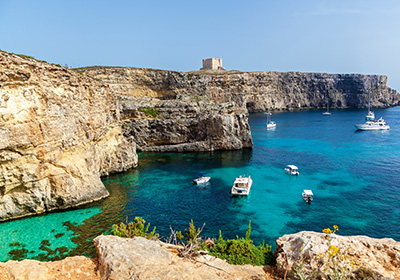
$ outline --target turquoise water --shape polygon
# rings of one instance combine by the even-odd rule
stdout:
[[[204,223],[203,236],[217,237],[220,229],[224,238],[233,238],[245,235],[250,219],[252,223],[252,237],[257,243],[263,240],[272,245],[279,236],[304,230],[320,231],[335,224],[339,226],[339,235],[367,235],[378,238],[390,237],[400,241],[400,120],[400,107],[375,110],[376,116],[385,118],[391,127],[390,131],[355,132],[353,124],[364,122],[366,110],[332,110],[332,116],[323,116],[320,110],[276,113],[272,119],[278,123],[275,130],[266,130],[266,114],[251,114],[249,119],[254,145],[252,150],[197,153],[148,153],[139,155],[139,167],[125,173],[104,177],[103,181],[111,194],[109,198],[76,210],[49,214],[0,224],[1,242],[0,261],[19,257],[8,252],[16,248],[28,258],[51,259],[57,256],[80,254],[94,255],[91,238],[110,228],[111,224],[141,216],[165,238],[169,237],[171,227],[177,230],[185,230],[192,218],[197,227]],[[229,192],[235,177],[241,175],[252,175],[253,185],[249,197],[232,198]],[[207,172],[212,178],[208,185],[194,186],[191,181],[199,172]],[[313,189],[315,201],[310,205],[303,201],[301,195],[303,189]],[[288,163],[299,166],[300,175],[296,177],[285,174],[283,169]],[[48,240],[49,245],[43,248],[43,240]]]

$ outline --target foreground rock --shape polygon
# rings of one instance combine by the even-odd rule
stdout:
[[[210,73],[202,71],[196,71],[188,73],[173,71],[137,68],[105,67],[87,67],[76,70],[101,80],[110,85],[113,92],[120,95],[135,96],[148,96],[166,99],[173,99],[182,96],[202,97],[220,103],[233,102],[243,109],[253,112],[281,109],[326,107],[328,102],[331,108],[360,108],[368,106],[368,94],[371,94],[371,107],[386,107],[399,105],[400,99],[399,93],[387,86],[388,77],[381,75],[339,74],[289,72],[285,73],[275,72],[251,72],[229,71],[222,73]]]
[[[0,279],[3,280],[100,280],[100,276],[98,272],[98,265],[97,260],[81,256],[71,257],[63,260],[51,262],[41,262],[33,260],[24,260],[19,262],[15,261],[9,261],[5,263],[0,263]]]
[[[298,264],[304,264],[303,271],[310,275],[314,271],[319,271],[321,275],[326,275],[323,258],[329,250],[330,244],[340,249],[338,254],[347,268],[353,267],[354,272],[359,275],[360,279],[392,279],[400,279],[400,242],[397,242],[392,239],[376,239],[365,236],[341,236],[333,234],[329,235],[330,243],[325,233],[307,232],[303,231],[295,234],[286,235],[277,239],[277,248],[274,253],[277,262],[276,267],[282,276],[288,268],[289,275],[293,275],[293,268]]]
[[[250,265],[234,266],[214,257],[206,256],[199,258],[194,261],[187,260],[180,258],[174,253],[160,246],[158,242],[139,237],[132,239],[125,239],[114,236],[99,236],[94,241],[99,257],[100,276],[102,280],[141,279],[220,279],[266,279],[266,273],[262,267],[255,267]]]
[[[123,136],[116,99],[107,85],[64,68],[0,51],[0,221],[79,205],[109,196],[99,176],[113,172],[122,171],[137,165],[137,158],[135,144],[132,140]]]

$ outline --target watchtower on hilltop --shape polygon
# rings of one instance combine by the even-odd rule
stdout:
[[[202,60],[203,66],[200,70],[227,70],[223,67],[222,66],[222,59],[216,58],[207,58],[209,59],[204,59]]]

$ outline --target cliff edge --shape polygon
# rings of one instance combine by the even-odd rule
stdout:
[[[328,103],[331,108],[362,108],[368,106],[368,95],[371,95],[371,106],[381,108],[399,105],[400,99],[400,94],[387,86],[387,77],[383,75],[341,74],[285,72],[249,72],[231,71],[220,73],[212,73],[204,71],[182,72],[163,70],[136,68],[108,67],[85,67],[76,70],[108,83],[113,92],[121,95],[134,96],[147,96],[168,99],[180,98],[184,96],[189,96],[208,99],[218,103],[233,102],[239,107],[248,112],[259,112],[273,110],[311,108],[319,108],[326,107]]]
[[[108,196],[108,192],[101,181],[100,176],[113,172],[122,171],[137,165],[137,156],[134,142],[130,138],[124,137],[119,119],[119,110],[114,96],[107,85],[62,67],[0,51],[0,221],[78,205],[100,199]]]

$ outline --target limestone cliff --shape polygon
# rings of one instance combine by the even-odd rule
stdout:
[[[248,148],[253,146],[247,115],[238,108],[233,103],[227,103],[219,104],[203,100],[194,101],[189,98],[177,100],[161,100],[154,98],[144,98],[126,97],[120,96],[119,99],[121,114],[124,120],[124,135],[128,137],[133,137],[137,145],[138,151],[159,151],[166,152],[229,150]]]
[[[325,107],[328,102],[330,107],[344,108],[349,107],[361,108],[367,106],[369,93],[371,97],[371,106],[376,107],[386,107],[398,105],[400,101],[400,95],[394,90],[387,86],[387,77],[382,75],[342,74],[308,73],[290,72],[286,73],[274,72],[246,72],[232,71],[221,73],[198,71],[188,73],[162,70],[135,68],[105,67],[88,67],[77,70],[81,72],[106,82],[114,92],[121,95],[136,96],[144,95],[166,99],[178,98],[182,96],[189,96],[205,98],[221,103],[228,102],[233,102],[243,109],[250,112],[296,108],[306,108]]]
[[[116,99],[107,85],[62,67],[0,51],[0,220],[4,220],[74,206],[103,198],[109,194],[100,180],[101,175],[124,170],[137,164],[135,145],[131,139],[123,136]]]

